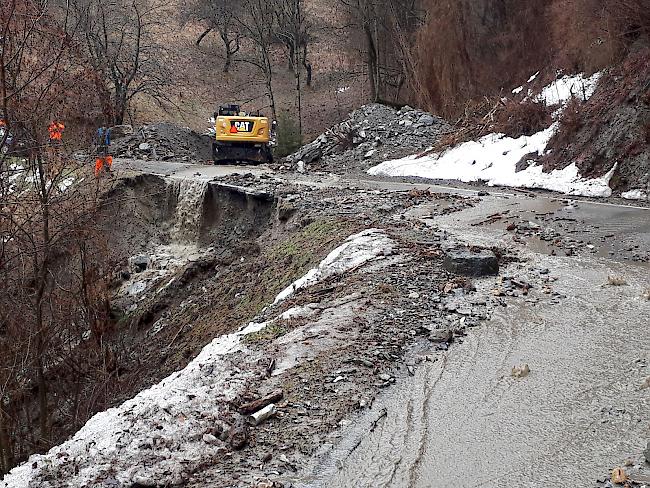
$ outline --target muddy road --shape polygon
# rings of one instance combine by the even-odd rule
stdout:
[[[588,486],[627,458],[644,450],[650,424],[650,395],[642,386],[649,373],[650,331],[648,327],[649,302],[641,293],[650,286],[650,267],[642,264],[630,265],[599,257],[551,257],[521,246],[528,259],[525,267],[558,277],[556,291],[565,296],[557,302],[515,301],[497,311],[486,325],[472,330],[462,344],[455,346],[437,362],[424,362],[413,377],[408,377],[373,406],[373,411],[355,422],[333,449],[324,451],[300,486],[346,487],[513,486]],[[478,229],[471,225],[492,214],[497,205],[493,201],[434,221],[464,241],[487,244],[505,238],[497,229]],[[607,207],[603,219],[611,212],[624,214],[630,221],[635,213],[639,240],[647,244],[648,211]],[[529,364],[530,374],[524,378],[511,377],[513,366]],[[625,277],[626,286],[606,286],[608,276]],[[604,221],[602,228],[609,233],[610,222]],[[531,207],[526,199],[518,205]],[[589,205],[584,211],[591,216]]]
[[[488,322],[468,330],[467,336],[443,353],[432,358],[428,345],[417,344],[409,354],[418,366],[377,397],[372,407],[357,414],[326,442],[307,467],[288,477],[295,486],[349,487],[510,486],[591,486],[629,458],[639,458],[650,435],[650,389],[642,387],[650,375],[650,301],[644,294],[650,290],[650,209],[601,202],[577,201],[552,195],[489,189],[477,206],[435,218],[427,205],[409,209],[392,218],[407,219],[449,234],[454,242],[507,248],[520,257],[501,272],[537,283],[541,277],[553,277],[553,295],[546,296],[538,290],[533,298],[504,296]],[[476,196],[481,190],[319,174],[276,173],[265,167],[218,167],[117,159],[116,170],[157,174],[180,179],[213,180],[251,173],[258,177],[322,188],[340,188],[395,192],[428,188],[437,192]],[[475,281],[480,295],[492,296],[500,279],[486,278]],[[526,364],[531,372],[524,377],[513,377],[511,368]]]

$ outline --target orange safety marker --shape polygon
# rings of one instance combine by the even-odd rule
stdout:
[[[63,132],[66,126],[61,122],[57,121],[53,121],[48,127],[48,131],[50,140],[55,141],[61,141]]]

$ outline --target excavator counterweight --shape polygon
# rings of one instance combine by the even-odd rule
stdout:
[[[240,111],[239,105],[225,105],[219,107],[219,111],[215,115],[215,140],[213,144],[213,159],[216,164],[225,164],[237,162],[262,163],[269,163],[273,161],[271,147],[274,129],[274,123],[267,118],[258,114],[253,115]]]

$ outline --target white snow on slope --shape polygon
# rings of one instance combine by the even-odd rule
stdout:
[[[581,100],[586,101],[592,96],[603,73],[598,72],[590,77],[585,78],[583,74],[571,75],[573,76],[566,75],[556,80],[544,88],[541,93],[534,99],[537,101],[545,101],[547,106],[564,105],[573,96]]]
[[[550,140],[557,129],[559,122],[555,122],[548,128],[530,136],[524,136],[514,139],[498,133],[489,134],[476,141],[469,141],[440,153],[419,157],[415,155],[400,159],[387,161],[369,169],[368,174],[375,175],[401,177],[413,176],[431,179],[452,180],[467,182],[483,181],[492,186],[505,186],[525,188],[539,188],[568,194],[595,197],[608,197],[612,193],[608,185],[615,168],[602,177],[594,179],[585,179],[581,177],[575,164],[570,164],[563,169],[544,174],[541,166],[531,165],[524,170],[517,172],[516,165],[525,156],[530,154],[543,155]],[[564,104],[580,87],[580,96],[591,97],[601,73],[598,73],[587,79],[580,75],[560,78],[545,88],[538,98],[546,100],[548,105]]]
[[[213,462],[224,454],[219,451],[223,443],[205,441],[203,434],[216,423],[221,405],[233,399],[243,391],[251,373],[238,369],[228,355],[245,349],[240,339],[245,335],[264,329],[269,322],[250,324],[238,332],[219,337],[206,346],[199,355],[182,370],[175,373],[120,406],[95,415],[69,440],[53,448],[46,455],[32,455],[26,463],[13,469],[0,484],[3,488],[81,487],[129,486],[137,482],[144,486],[173,485],[182,481],[183,473]],[[322,261],[309,280],[302,280],[302,287],[315,283],[320,279],[354,269],[364,263],[393,250],[393,241],[381,230],[371,229],[350,237]]]
[[[357,267],[377,257],[389,254],[394,250],[393,242],[384,232],[378,229],[369,229],[351,236],[340,246],[331,252],[317,267],[310,270],[302,277],[294,282],[277,295],[273,303],[277,303],[285,299],[298,290],[336,274],[340,274],[344,272]]]
[[[531,83],[532,82],[536,79],[540,72],[541,71],[538,71],[530,77],[527,81],[527,83]]]
[[[629,200],[650,200],[650,195],[643,190],[639,189],[632,189],[632,190],[625,192],[621,194],[622,198]]]
[[[75,178],[71,177],[65,177],[57,185],[60,192],[64,192],[75,183]]]
[[[542,154],[556,127],[555,125],[530,137],[525,136],[515,139],[507,137],[502,134],[490,134],[476,141],[467,142],[443,153],[419,158],[415,156],[384,162],[370,169],[368,173],[372,175],[395,176],[414,176],[432,179],[455,180],[466,182],[484,181],[491,186],[506,186],[526,188],[540,188],[572,195],[593,196],[611,196],[611,190],[608,185],[612,172],[600,178],[589,180],[580,177],[576,165],[572,164],[561,170],[544,173],[541,166],[533,165],[522,171],[516,173],[516,163],[529,153]]]

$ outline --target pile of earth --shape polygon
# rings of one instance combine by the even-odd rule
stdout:
[[[184,128],[168,123],[159,123],[142,126],[136,131],[126,126],[126,130],[113,131],[112,152],[114,156],[127,158],[151,160],[169,160],[193,162],[211,160],[211,136],[195,132],[188,128]]]
[[[368,104],[351,113],[347,119],[329,129],[314,140],[286,158],[285,162],[302,168],[305,164],[317,169],[327,169],[333,171],[365,169],[383,160],[404,157],[430,148],[441,136],[451,131],[450,125],[444,120],[429,113],[406,106],[399,109],[380,104]]]
[[[617,166],[609,183],[614,192],[627,192],[642,200],[650,195],[650,49],[632,56],[620,65],[604,73],[594,94],[587,102],[573,102],[567,106],[560,128],[549,144],[547,153],[542,159],[545,171],[562,168],[574,161],[583,176],[589,178],[602,176]]]

